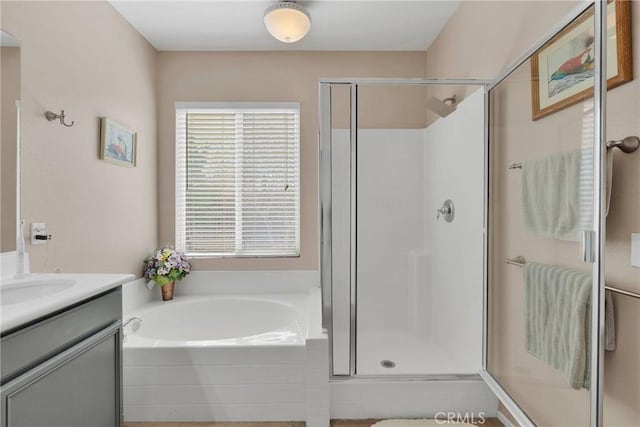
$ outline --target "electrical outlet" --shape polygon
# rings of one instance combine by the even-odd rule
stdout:
[[[31,245],[41,245],[47,243],[47,238],[43,239],[36,239],[36,236],[43,236],[48,237],[47,232],[46,223],[39,223],[31,222]]]

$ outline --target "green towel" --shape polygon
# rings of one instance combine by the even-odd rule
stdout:
[[[522,210],[526,230],[532,233],[561,240],[576,241],[580,240],[582,230],[590,230],[593,226],[593,150],[578,150],[576,151],[552,155],[546,158],[524,161],[522,165]],[[605,174],[606,184],[606,215],[609,210],[613,171],[613,155],[608,151]]]
[[[574,389],[589,388],[590,376],[590,334],[590,322],[589,311],[592,281],[591,273],[580,272],[564,267],[527,262],[524,273],[525,287],[526,350],[532,355],[559,370],[569,379],[570,386]]]
[[[524,217],[524,223],[527,230],[536,234],[563,240],[577,241],[580,237],[581,229],[581,218],[580,211],[581,207],[580,192],[582,151],[575,151],[567,153],[556,154],[546,158],[524,161],[522,165],[522,210]]]

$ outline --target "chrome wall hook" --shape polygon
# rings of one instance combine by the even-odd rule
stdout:
[[[67,127],[71,127],[76,123],[72,120],[70,124],[65,123],[65,114],[63,109],[60,114],[57,114],[51,111],[47,111],[45,112],[45,116],[48,121],[59,120],[61,124]]]

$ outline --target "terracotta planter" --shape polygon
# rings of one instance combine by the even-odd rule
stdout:
[[[170,282],[160,287],[163,301],[168,301],[173,299],[174,289],[175,282]]]

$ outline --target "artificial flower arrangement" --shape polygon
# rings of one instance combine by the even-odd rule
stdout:
[[[161,287],[163,300],[171,300],[173,297],[173,288],[176,280],[181,280],[190,273],[190,264],[185,254],[170,247],[163,247],[158,249],[151,255],[145,259],[144,276],[148,284],[151,280]]]

